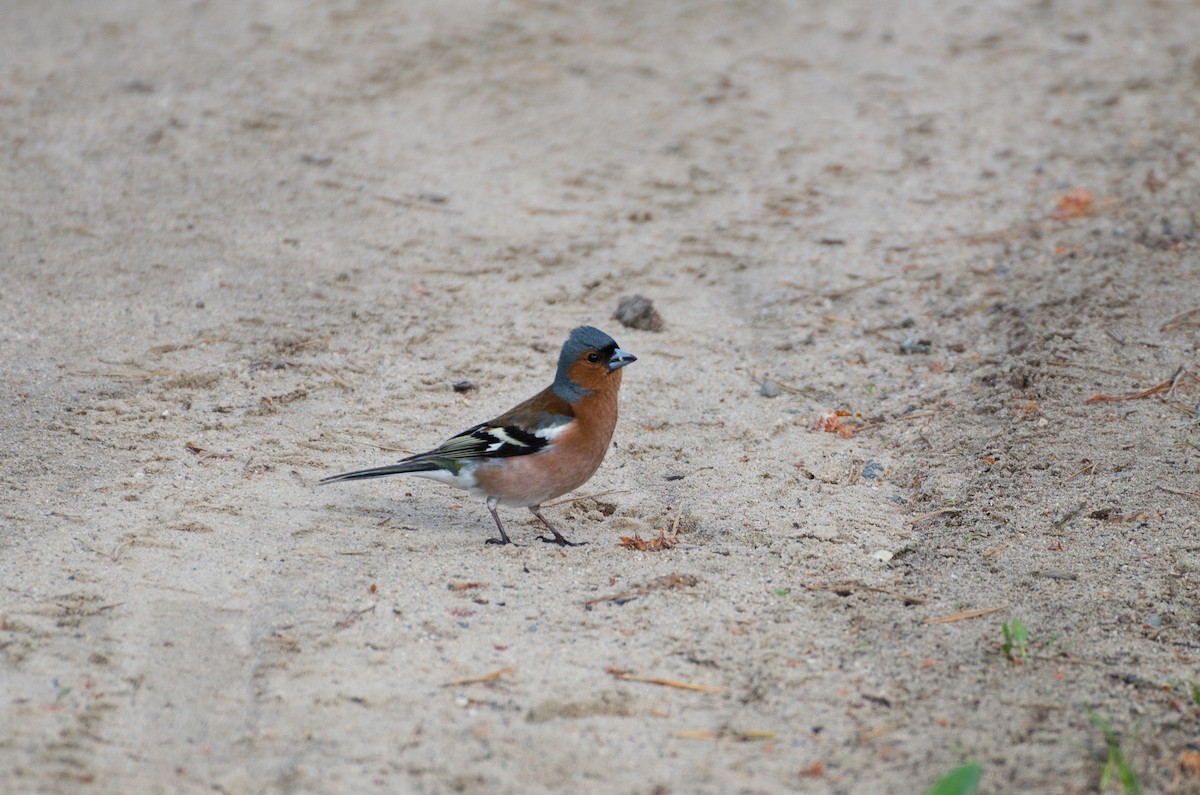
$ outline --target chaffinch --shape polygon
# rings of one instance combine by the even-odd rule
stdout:
[[[499,531],[499,538],[486,539],[488,544],[511,544],[496,510],[499,505],[527,507],[554,537],[537,536],[542,541],[574,546],[540,513],[541,504],[580,487],[596,472],[608,450],[618,417],[617,400],[623,368],[637,359],[621,349],[611,337],[594,327],[583,326],[573,330],[561,350],[553,384],[494,419],[472,427],[446,440],[437,448],[384,466],[325,477],[320,484],[408,473],[436,480],[483,496]]]

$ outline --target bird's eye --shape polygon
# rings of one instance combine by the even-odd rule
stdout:
[[[600,355],[594,352],[587,355],[587,360],[594,363],[600,361]]]

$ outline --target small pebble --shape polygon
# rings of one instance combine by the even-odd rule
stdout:
[[[881,463],[869,459],[866,463],[862,471],[862,477],[870,479],[878,479],[884,474],[885,468]]]
[[[911,336],[907,336],[900,344],[900,353],[903,355],[921,353],[929,353],[932,346],[931,340],[921,339]]]
[[[456,393],[465,393],[475,389],[478,387],[472,382],[464,380],[453,382],[452,387]]]
[[[626,327],[657,332],[661,332],[665,325],[662,317],[655,308],[650,298],[640,295],[622,297],[612,317]]]
[[[1162,622],[1161,617],[1157,614],[1150,614],[1146,619],[1145,623],[1151,627],[1157,628],[1161,626]]]
[[[759,394],[764,397],[771,398],[777,397],[782,392],[779,386],[776,382],[769,380],[765,380],[760,387]]]

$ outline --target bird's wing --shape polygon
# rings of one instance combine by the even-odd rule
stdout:
[[[449,439],[426,456],[461,461],[473,459],[499,458],[532,454],[543,449],[574,420],[574,412],[571,406],[548,389],[490,421],[479,424]]]
[[[449,439],[426,456],[460,461],[476,459],[498,458],[535,453],[547,445],[550,438],[528,432],[517,426],[507,426],[484,423],[475,426]]]
[[[574,420],[574,409],[548,388],[492,420],[474,426],[448,439],[435,449],[406,458],[394,466],[403,466],[407,472],[418,466],[423,470],[439,468],[456,472],[463,466],[484,460],[532,454],[543,449]]]

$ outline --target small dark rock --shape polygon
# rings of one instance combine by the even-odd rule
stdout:
[[[657,332],[662,331],[665,325],[664,321],[649,298],[639,295],[622,297],[612,317],[626,327]]]
[[[869,479],[878,479],[885,473],[886,469],[882,464],[873,460],[868,460],[862,471],[862,477]]]
[[[902,355],[915,354],[925,354],[930,352],[932,345],[931,340],[921,339],[911,336],[907,336],[900,344],[899,348]]]
[[[155,86],[151,83],[147,81],[139,79],[134,79],[125,83],[120,86],[121,90],[131,93],[146,94],[151,94],[155,92]]]
[[[465,393],[477,389],[477,385],[470,381],[464,380],[453,382],[452,387],[455,393]]]

